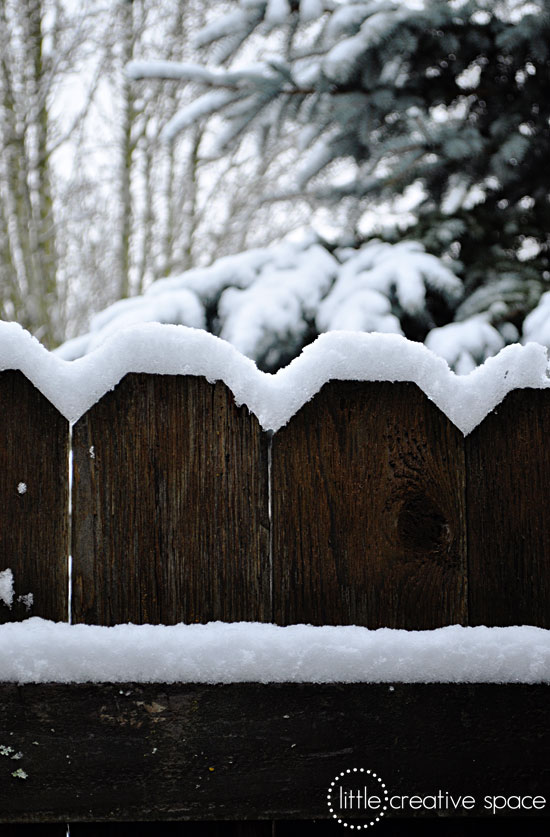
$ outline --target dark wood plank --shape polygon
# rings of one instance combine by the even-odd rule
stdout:
[[[63,823],[54,823],[52,824],[2,824],[0,834],[4,837],[67,837],[67,825]]]
[[[204,822],[124,823],[122,827],[134,837],[148,837],[184,835],[188,837],[342,837],[346,832],[341,825],[330,821],[314,820],[294,820],[269,823],[261,821],[247,821],[239,823],[225,822]],[[477,818],[457,819],[439,817],[430,821],[423,818],[394,820],[388,819],[377,825],[374,833],[384,837],[458,837],[503,837],[503,824],[499,817],[494,821]],[[121,823],[102,823],[101,827],[96,824],[83,824],[71,825],[70,837],[98,837],[98,827],[101,828],[101,837],[121,837]],[[528,837],[547,837],[549,820],[529,818]],[[518,818],[507,818],[506,827],[510,834],[520,833],[526,826],[525,820]]]
[[[274,436],[272,450],[274,615],[276,623],[357,624],[373,628],[381,627],[425,629],[467,621],[464,495],[465,479],[463,436],[414,384],[330,382]]]
[[[11,609],[0,601],[0,622],[18,621],[32,615],[59,621],[67,621],[68,549],[68,476],[69,424],[38,390],[18,371],[3,371],[0,377],[0,571],[10,568],[13,574],[15,595]],[[32,593],[32,603],[26,597]]]
[[[477,805],[463,816],[494,818],[483,806],[484,795],[540,794],[550,799],[550,691],[548,686],[511,685],[371,684],[293,684],[265,685],[248,683],[212,686],[186,684],[164,685],[1,685],[0,690],[0,740],[22,753],[18,761],[0,757],[0,821],[159,821],[163,820],[328,819],[327,788],[338,772],[358,766],[373,770],[383,778],[391,795],[453,793],[474,795]],[[14,764],[25,772],[26,779],[13,777]],[[549,817],[549,804],[536,817]],[[433,811],[419,811],[415,815],[433,817]],[[395,817],[412,813],[395,811]]]
[[[550,390],[514,390],[466,439],[468,552],[469,558],[469,601],[470,625],[498,625],[530,624],[550,628],[550,516],[548,506],[550,479]]]
[[[134,837],[342,837],[347,831],[340,825],[330,821],[314,820],[296,820],[292,821],[192,822],[132,823],[71,824],[70,837],[100,837],[121,837],[121,830]],[[490,822],[486,819],[472,818],[461,820],[439,817],[433,820],[422,818],[406,820],[387,820],[377,825],[374,833],[384,837],[459,837],[503,837],[503,821]],[[528,825],[529,837],[548,837],[548,819],[536,820],[530,818]],[[525,828],[525,820],[508,818],[505,825],[511,834],[518,833]],[[29,837],[33,837],[35,826],[13,826],[30,829]],[[19,837],[19,832],[8,833],[7,837]],[[27,837],[24,831],[20,837]]]
[[[372,833],[378,837],[503,837],[504,830],[502,821],[498,818],[495,822],[487,819],[469,817],[461,820],[444,817],[427,820],[423,817],[415,819],[386,820],[378,823]],[[340,837],[350,831],[336,823],[318,820],[316,821],[292,821],[276,822],[273,837]],[[528,824],[528,837],[546,837],[548,830],[548,820],[530,818]],[[526,827],[525,820],[518,818],[508,818],[504,826],[510,834],[520,834]],[[370,827],[367,833],[371,833]]]
[[[104,837],[122,837],[122,833],[138,837],[190,837],[273,837],[273,824],[268,821],[213,822],[209,821],[181,822],[167,821],[147,823],[139,822],[126,823],[101,823],[101,825],[90,823],[81,823],[71,824],[70,837],[98,837],[99,833]]]
[[[245,408],[236,409],[233,396],[223,383],[211,384],[199,377],[131,374],[97,404],[75,425],[73,436],[74,464],[73,501],[73,621],[110,625],[122,622],[161,623],[255,620],[271,621],[267,466],[267,440],[254,416]]]

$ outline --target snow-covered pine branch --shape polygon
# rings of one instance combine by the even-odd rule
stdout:
[[[214,333],[230,342],[265,369],[273,371],[290,360],[319,333],[336,329],[404,333],[399,317],[423,317],[430,298],[444,300],[451,306],[461,298],[462,284],[451,268],[424,251],[420,243],[408,241],[393,245],[374,240],[358,248],[330,248],[310,235],[299,242],[287,240],[275,245],[221,258],[209,267],[190,270],[179,275],[157,281],[141,296],[119,301],[93,318],[89,335],[68,343],[59,350],[62,356],[72,359],[94,349],[113,333],[138,322],[157,321],[211,329]]]
[[[211,20],[197,38],[209,51],[210,66],[156,62],[129,66],[132,77],[178,79],[198,92],[194,101],[173,117],[163,133],[170,139],[199,122],[216,119],[216,153],[223,155],[256,132],[285,161],[292,135],[298,159],[282,188],[276,183],[260,202],[265,207],[285,199],[306,200],[311,206],[332,205],[352,246],[280,245],[217,261],[210,268],[155,283],[136,305],[123,310],[125,318],[160,318],[175,299],[170,294],[184,292],[170,321],[205,325],[236,344],[264,368],[273,369],[287,361],[320,330],[339,328],[400,332],[435,347],[459,371],[467,371],[503,345],[522,338],[546,313],[525,319],[550,285],[550,173],[544,163],[550,141],[550,80],[546,69],[550,54],[550,23],[543,0],[520,4],[507,0],[492,6],[481,0],[450,4],[442,0],[343,2],[323,0],[238,0],[227,13]],[[400,201],[414,192],[414,207],[400,224],[389,221]],[[102,339],[101,316],[93,325],[87,347]],[[244,64],[242,46],[251,44],[257,58]],[[152,297],[162,309],[153,316]],[[110,317],[110,328],[115,328],[119,315]]]

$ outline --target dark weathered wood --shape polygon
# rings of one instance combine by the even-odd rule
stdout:
[[[127,375],[114,391],[106,395],[75,426],[73,436],[74,462],[73,505],[73,621],[110,625],[121,622],[160,623],[254,620],[270,620],[268,491],[267,482],[267,441],[255,417],[245,408],[236,409],[233,396],[223,383],[211,384],[201,377],[151,375]]]
[[[101,823],[101,825],[90,823],[81,823],[71,824],[71,832],[70,837],[99,837],[121,837],[126,834],[132,837],[181,837],[232,837],[273,837],[273,823],[269,821],[211,822],[166,822],[160,822],[147,823],[140,822],[124,823]]]
[[[480,805],[464,815],[475,817],[489,814],[480,808],[485,794],[540,794],[550,799],[550,694],[548,686],[486,685],[291,684],[173,685],[31,685],[20,687],[5,684],[0,687],[0,741],[22,753],[18,761],[0,757],[0,821],[116,821],[286,819],[328,819],[327,786],[338,772],[356,766],[377,771],[392,794],[467,793],[475,795]],[[12,777],[14,766],[28,774],[26,779]],[[550,806],[536,816],[549,816]]]
[[[469,605],[470,625],[500,625],[529,624],[550,628],[550,524],[549,501],[550,477],[550,390],[514,390],[466,439],[468,552],[469,560]]]
[[[203,837],[341,837],[345,832],[342,826],[329,821],[315,820],[296,820],[292,821],[190,822],[170,822],[78,823],[70,824],[70,837],[122,837],[127,834],[133,837]],[[412,819],[386,820],[377,826],[377,833],[382,837],[471,837],[503,837],[503,824],[500,818],[495,821],[470,817],[461,820],[439,817],[430,821],[424,818]],[[59,824],[47,825],[3,824],[1,837],[66,837],[66,826]],[[547,837],[549,820],[529,818],[528,837]],[[505,825],[509,834],[521,833],[526,827],[525,819],[507,818]]]
[[[274,616],[276,623],[358,624],[373,628],[381,627],[428,629],[451,623],[466,623],[466,569],[464,504],[465,478],[462,435],[414,384],[330,382],[274,436],[272,454]]]
[[[68,548],[68,460],[69,430],[68,423],[37,389],[18,371],[5,371],[0,373],[0,571],[11,568],[14,578],[15,596],[11,610],[0,601],[0,622],[18,621],[32,615],[59,621],[67,620]],[[23,599],[32,592],[32,606],[29,599]]]
[[[372,834],[378,837],[504,837],[505,832],[513,835],[522,833],[526,828],[525,819],[510,818],[504,823],[498,818],[494,822],[486,818],[482,819],[469,817],[461,820],[444,817],[438,817],[430,821],[423,817],[415,819],[386,820],[376,825],[374,830],[369,828],[368,834]],[[273,837],[341,837],[350,831],[335,823],[320,820],[308,822],[298,821],[276,822]],[[530,819],[527,824],[529,837],[547,837],[548,829],[548,819]]]
[[[103,823],[99,824],[85,823],[71,824],[70,837],[122,837],[121,832],[137,837],[212,837],[342,837],[350,830],[332,821],[312,820],[296,820],[292,821],[193,822],[133,823]],[[413,819],[386,820],[378,825],[373,833],[385,837],[503,837],[503,824],[500,818],[493,822],[487,819],[471,818],[461,820],[439,817],[433,820],[423,818]],[[548,837],[548,819],[536,820],[530,817],[528,825],[528,837]],[[505,825],[509,834],[521,833],[526,827],[525,819],[507,818]],[[7,837],[19,837],[17,832]],[[25,826],[30,829],[36,826]]]
[[[67,837],[67,827],[64,823],[42,824],[36,824],[2,824],[0,832],[3,837]]]

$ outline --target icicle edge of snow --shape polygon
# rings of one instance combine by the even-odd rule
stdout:
[[[0,322],[0,370],[19,369],[69,421],[75,422],[106,393],[114,388],[127,373],[139,373],[204,376],[209,381],[223,380],[233,394],[238,405],[246,405],[265,430],[278,430],[330,380],[414,382],[466,436],[513,390],[520,388],[545,388],[550,386],[547,348],[534,343],[509,345],[467,375],[458,376],[450,370],[447,363],[422,344],[409,341],[401,335],[342,331],[323,333],[286,367],[273,374],[261,372],[252,361],[227,342],[201,329],[178,325],[147,323],[129,327],[114,334],[95,350],[73,361],[65,360],[47,350],[18,324]]]

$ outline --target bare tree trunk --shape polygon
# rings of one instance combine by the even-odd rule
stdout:
[[[49,125],[47,95],[44,79],[42,16],[42,0],[28,0],[27,28],[28,65],[32,72],[30,83],[30,123],[27,129],[34,134],[34,147],[32,151],[32,189],[31,196],[32,218],[35,293],[39,319],[43,324],[40,336],[45,345],[51,347],[56,344],[56,320],[59,315],[56,271],[57,265],[54,215],[48,147]]]
[[[194,262],[194,249],[196,245],[196,237],[199,220],[198,211],[198,198],[199,182],[198,178],[199,152],[203,131],[200,127],[195,127],[193,130],[187,164],[186,178],[185,182],[187,202],[186,225],[186,238],[182,255],[182,269],[188,269],[192,267]]]
[[[48,147],[50,132],[48,101],[52,80],[44,57],[43,0],[20,0],[17,4],[0,0],[0,190],[2,234],[2,297],[9,302],[4,311],[34,333],[48,348],[56,345],[63,336],[60,326],[63,320],[57,283],[56,233],[50,157]]]
[[[121,117],[121,140],[119,170],[119,189],[120,223],[117,272],[118,276],[118,298],[127,298],[130,293],[130,251],[133,216],[131,189],[131,178],[134,147],[132,137],[132,129],[135,117],[135,103],[134,86],[123,70],[134,54],[134,27],[133,0],[121,0],[119,10],[121,21],[122,110]]]
[[[144,151],[143,167],[144,191],[144,204],[141,222],[141,255],[139,263],[138,283],[135,291],[140,294],[143,292],[147,275],[153,275],[154,270],[153,249],[154,225],[155,218],[153,204],[154,197],[153,176],[153,149],[147,142]]]

